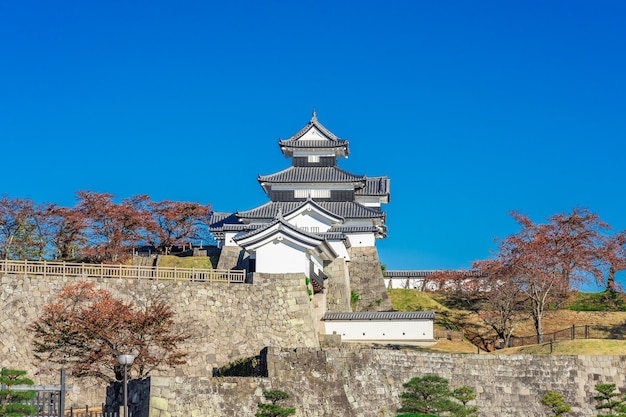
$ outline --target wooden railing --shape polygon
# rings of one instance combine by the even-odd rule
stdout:
[[[227,283],[246,283],[246,275],[244,270],[223,270],[190,268],[134,266],[129,265],[76,263],[49,261],[9,260],[0,260],[0,275],[9,275],[54,277],[113,278],[164,281],[222,282]]]

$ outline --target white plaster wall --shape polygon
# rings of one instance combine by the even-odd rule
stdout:
[[[238,233],[242,233],[240,232],[225,232],[224,245],[225,246],[238,246],[233,240],[233,239]]]
[[[299,184],[300,183],[273,185],[272,188],[274,190],[306,190],[310,189],[329,190],[354,190],[354,186],[350,184],[342,184],[318,183],[313,182],[309,183]]]
[[[412,278],[400,277],[398,278],[384,278],[386,288],[411,289],[422,290],[424,283],[424,278]]]
[[[434,340],[433,320],[386,320],[358,321],[354,320],[348,321],[334,321],[325,321],[325,330],[326,334],[332,334],[335,332],[342,336],[342,340]]]
[[[381,201],[380,197],[370,196],[360,196],[356,195],[355,201],[367,207],[380,207],[381,205]]]
[[[349,220],[346,220],[343,224],[343,226],[350,227],[371,226],[373,223],[371,219],[353,219]]]
[[[285,240],[274,239],[271,243],[259,247],[256,251],[256,271],[263,273],[307,273],[308,260],[305,251],[296,247],[292,243]]]
[[[303,229],[303,230],[315,233],[319,233],[327,232],[331,226],[328,222],[328,220],[323,218],[322,216],[315,212],[311,211],[306,211],[299,214],[292,219],[289,220],[289,223]],[[317,230],[316,232],[313,230]]]
[[[329,241],[329,244],[333,249],[338,256],[338,257],[343,258],[348,261],[350,260],[350,257],[343,241]]]
[[[368,232],[370,233],[353,233],[347,234],[348,239],[352,247],[368,247],[375,246],[376,241],[374,233]]]

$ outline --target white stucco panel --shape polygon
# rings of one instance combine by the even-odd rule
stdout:
[[[343,340],[434,340],[433,320],[425,319],[423,320],[374,320],[358,321],[356,320],[344,321],[335,320],[331,321],[325,321],[325,330],[326,334],[331,334],[335,333],[341,335]]]
[[[352,247],[364,247],[375,246],[376,240],[374,233],[369,232],[367,233],[353,233],[347,234],[349,242]]]
[[[313,233],[320,233],[327,232],[332,225],[330,223],[328,218],[325,218],[319,214],[313,211],[305,211],[298,214],[293,218],[289,219],[289,223],[304,230],[305,231]]]
[[[277,236],[273,241],[258,248],[255,253],[256,257],[256,271],[264,273],[306,273],[308,266],[307,254],[305,249]]]

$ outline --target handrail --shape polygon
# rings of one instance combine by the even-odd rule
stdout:
[[[239,283],[246,283],[246,270],[225,270],[194,268],[137,266],[116,264],[94,264],[51,261],[9,260],[0,260],[0,274],[5,275],[12,274],[26,276],[41,276],[46,277],[51,276],[70,277],[126,279],[176,281]]]

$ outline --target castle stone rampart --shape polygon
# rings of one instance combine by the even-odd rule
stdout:
[[[187,364],[152,374],[158,376],[208,377],[212,375],[213,367],[219,367],[237,359],[256,355],[264,346],[284,346],[317,348],[319,344],[312,317],[304,274],[255,274],[254,284],[201,283],[111,279],[91,279],[97,286],[140,306],[157,299],[170,304],[176,313],[176,320],[184,324],[192,335],[183,347],[189,354]],[[28,370],[30,375],[38,374],[36,383],[55,383],[57,379],[56,373],[48,374],[35,361],[31,349],[31,335],[26,329],[41,313],[44,305],[53,302],[62,287],[79,282],[81,278],[41,277],[29,278],[8,275],[0,277],[1,292],[0,297],[0,367],[8,367]],[[101,404],[104,388],[98,398],[90,398],[83,388],[80,398],[73,398],[80,404]],[[84,381],[76,381],[68,377],[68,382],[78,387],[92,384]]]
[[[204,379],[180,378],[175,381],[158,378],[153,381],[151,417],[181,416],[185,415],[253,417],[257,409],[256,404],[262,401],[262,390],[277,389],[288,391],[293,396],[284,405],[297,407],[297,416],[318,417],[395,417],[403,384],[413,377],[434,374],[447,378],[452,388],[466,384],[477,392],[476,404],[482,417],[538,417],[551,415],[540,403],[540,398],[548,391],[560,392],[573,407],[572,417],[596,416],[593,397],[595,383],[616,383],[618,387],[626,386],[624,371],[626,364],[626,356],[550,356],[474,354],[442,354],[380,349],[343,348],[322,350],[301,349],[293,350],[270,349],[268,356],[269,378],[224,378]]]

